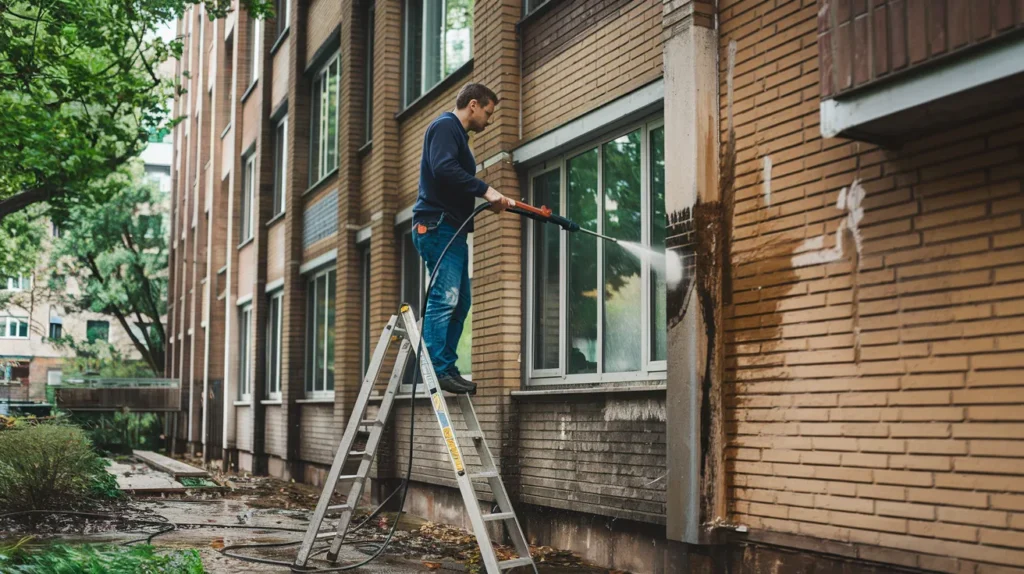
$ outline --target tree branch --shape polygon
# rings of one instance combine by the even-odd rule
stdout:
[[[62,194],[63,192],[47,188],[40,187],[27,190],[0,201],[0,223],[8,215],[19,211],[31,205],[45,201]]]
[[[130,327],[123,313],[116,306],[112,306],[107,310],[114,315],[127,333],[133,344],[143,357],[154,373],[162,373],[162,366],[158,369],[150,353],[148,348],[139,341]],[[101,284],[106,284],[93,256],[90,255],[85,257],[90,269],[93,274]]]

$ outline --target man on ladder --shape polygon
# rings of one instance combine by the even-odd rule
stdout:
[[[442,251],[462,224],[472,215],[477,196],[491,203],[493,211],[500,212],[514,205],[511,200],[475,176],[476,162],[469,145],[469,132],[482,132],[489,123],[499,100],[492,90],[479,83],[470,83],[463,87],[456,99],[455,112],[446,112],[432,122],[425,133],[421,161],[418,197],[413,209],[413,243],[432,274]],[[454,393],[476,393],[476,384],[463,378],[456,367],[458,345],[471,304],[471,289],[468,271],[469,257],[466,235],[474,230],[471,220],[462,234],[454,240],[437,273],[436,283],[428,296],[423,317],[423,338],[442,390]]]

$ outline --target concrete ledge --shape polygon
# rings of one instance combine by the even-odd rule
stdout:
[[[157,469],[172,475],[176,479],[182,477],[193,477],[206,478],[210,476],[207,471],[192,466],[159,454],[151,451],[146,451],[134,450],[133,454],[136,458]]]

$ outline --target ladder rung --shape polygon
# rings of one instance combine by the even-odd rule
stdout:
[[[350,457],[351,456],[362,457],[366,455],[367,453],[365,450],[359,451],[354,450],[349,452]]]
[[[364,478],[359,475],[339,475],[337,479],[338,482],[344,481],[357,480]]]
[[[469,475],[471,480],[480,479],[486,479],[498,477],[499,475],[497,471],[485,471],[478,473]]]
[[[468,430],[464,431],[459,431],[459,436],[462,437],[469,438],[475,440],[480,440],[484,439],[482,431],[475,431]]]
[[[336,505],[328,506],[328,511],[343,510],[349,510],[352,508],[347,504],[339,504],[341,505]]]
[[[370,432],[370,428],[371,428],[380,424],[377,419],[368,419],[360,422],[359,427],[360,432]],[[364,427],[368,427],[365,431]]]
[[[523,557],[499,562],[498,566],[502,570],[504,570],[521,566],[525,566],[534,564],[532,558],[527,557]]]
[[[494,513],[483,515],[483,521],[500,521],[514,519],[515,517],[515,512],[503,512],[501,513]]]
[[[338,534],[337,531],[325,532],[317,534],[316,537],[317,540],[336,537],[335,536]]]

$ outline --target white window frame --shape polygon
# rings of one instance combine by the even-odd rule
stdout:
[[[444,22],[447,15],[447,0],[406,0],[403,4],[403,16],[402,33],[403,55],[401,71],[402,75],[402,95],[403,105],[407,106],[444,81],[451,74],[445,74],[447,53],[446,47],[443,43],[445,30]],[[429,14],[424,4],[431,1],[441,2],[441,27],[438,31],[437,43],[441,44],[438,63],[441,73],[437,81],[428,84],[427,66],[428,62],[424,56],[427,52],[427,47],[430,40],[427,32]],[[416,97],[409,97],[408,90],[407,63],[413,52],[413,47],[408,40],[412,23],[410,17],[409,2],[421,2],[421,20],[419,24],[421,32],[420,45],[415,48],[419,50],[420,85]],[[476,23],[475,19],[470,29],[468,62],[474,58],[473,47],[473,40]]]
[[[328,60],[318,71],[313,83],[320,90],[312,96],[319,98],[319,108],[310,120],[317,126],[316,139],[312,143],[311,159],[315,156],[317,160],[315,173],[311,170],[313,185],[326,178],[339,168],[339,153],[337,141],[334,148],[333,165],[328,168],[328,159],[331,159],[329,142],[330,108],[330,91],[328,84],[331,68],[337,64],[337,74],[334,78],[335,86],[335,134],[339,134],[340,106],[340,78],[341,72],[340,51],[331,56]]]
[[[325,355],[324,368],[324,390],[315,389],[315,378],[313,378],[313,362],[310,354],[316,342],[307,339],[305,347],[305,375],[303,383],[304,394],[307,399],[333,399],[335,395],[335,389],[327,389],[327,373],[329,369],[329,365],[326,359],[328,352],[326,340],[329,327],[326,321],[323,330],[319,335],[325,338],[324,351]],[[309,325],[314,325],[309,314],[310,310],[309,299],[312,286],[322,277],[329,276],[330,272],[335,272],[335,281],[337,280],[336,267],[332,264],[305,275],[306,285],[306,319]],[[337,317],[335,317],[335,330],[337,325]],[[321,294],[317,293],[317,301]]]
[[[277,38],[280,39],[289,28],[290,24],[291,4],[292,0],[283,0],[284,9],[283,12],[283,19],[282,21],[282,13],[274,14],[277,22]],[[283,21],[283,27],[281,24]]]
[[[260,49],[262,41],[261,34],[262,23],[260,19],[250,15],[252,26],[250,32],[252,35],[250,46],[251,46],[250,78],[250,86],[256,83],[259,78],[260,60]]]
[[[288,117],[286,114],[275,126],[274,197],[274,211],[271,217],[275,217],[285,212],[285,199],[288,177],[288,144],[287,139]]]
[[[32,275],[23,275],[19,274],[18,277],[8,277],[5,286],[4,284],[5,290],[10,291],[18,292],[26,290],[31,290],[32,286]]]
[[[251,401],[252,377],[253,373],[251,356],[252,328],[252,306],[251,302],[239,307],[239,354],[238,401]]]
[[[279,290],[269,295],[266,344],[266,392],[268,400],[281,400],[282,363],[281,356],[282,349],[283,305],[283,290]],[[277,365],[275,370],[272,364],[270,351],[272,347],[276,350]],[[275,319],[277,323],[277,337],[273,337],[273,327]],[[277,306],[277,313],[273,312],[275,301]]]
[[[4,317],[0,317],[0,321],[4,322],[4,328],[0,337],[1,339],[26,340],[31,337],[31,325],[29,319],[26,317],[21,317],[8,316]],[[11,336],[10,333],[11,324],[18,325],[23,324],[27,325],[25,329],[26,335],[24,336],[17,335]],[[15,333],[17,333],[19,329],[15,328]]]
[[[370,289],[372,288],[370,280],[371,266],[371,256],[370,245],[368,241],[357,245],[360,257],[360,304],[361,314],[360,337],[361,341],[360,352],[361,376],[365,378],[371,358],[372,337],[370,331]]]
[[[528,225],[526,252],[526,285],[527,303],[525,329],[527,335],[525,351],[527,370],[526,384],[532,386],[578,384],[596,384],[659,381],[666,380],[667,360],[651,360],[651,272],[649,262],[641,262],[641,322],[640,329],[642,333],[640,370],[622,373],[604,373],[604,297],[598,298],[597,339],[597,373],[567,374],[568,337],[567,330],[567,280],[568,244],[566,234],[560,234],[559,251],[559,367],[554,369],[534,369],[534,320],[536,309],[534,253],[536,226],[540,224],[531,220]],[[560,170],[559,184],[560,206],[563,214],[567,204],[567,162],[580,154],[598,148],[597,188],[599,193],[598,214],[599,224],[604,218],[604,191],[603,152],[604,144],[640,129],[641,135],[641,199],[642,205],[641,236],[645,245],[650,245],[652,237],[651,218],[653,213],[650,166],[650,131],[664,126],[664,119],[660,116],[603,135],[530,169],[527,178],[528,194],[533,202],[534,180],[537,176],[556,169]],[[603,264],[598,269],[598,290],[602,289],[605,282]],[[597,251],[600,262],[604,262],[605,243],[598,240]]]
[[[240,231],[241,243],[245,243],[254,237],[255,182],[256,174],[255,165],[256,153],[254,152],[246,156],[244,160],[241,214],[242,218]]]

